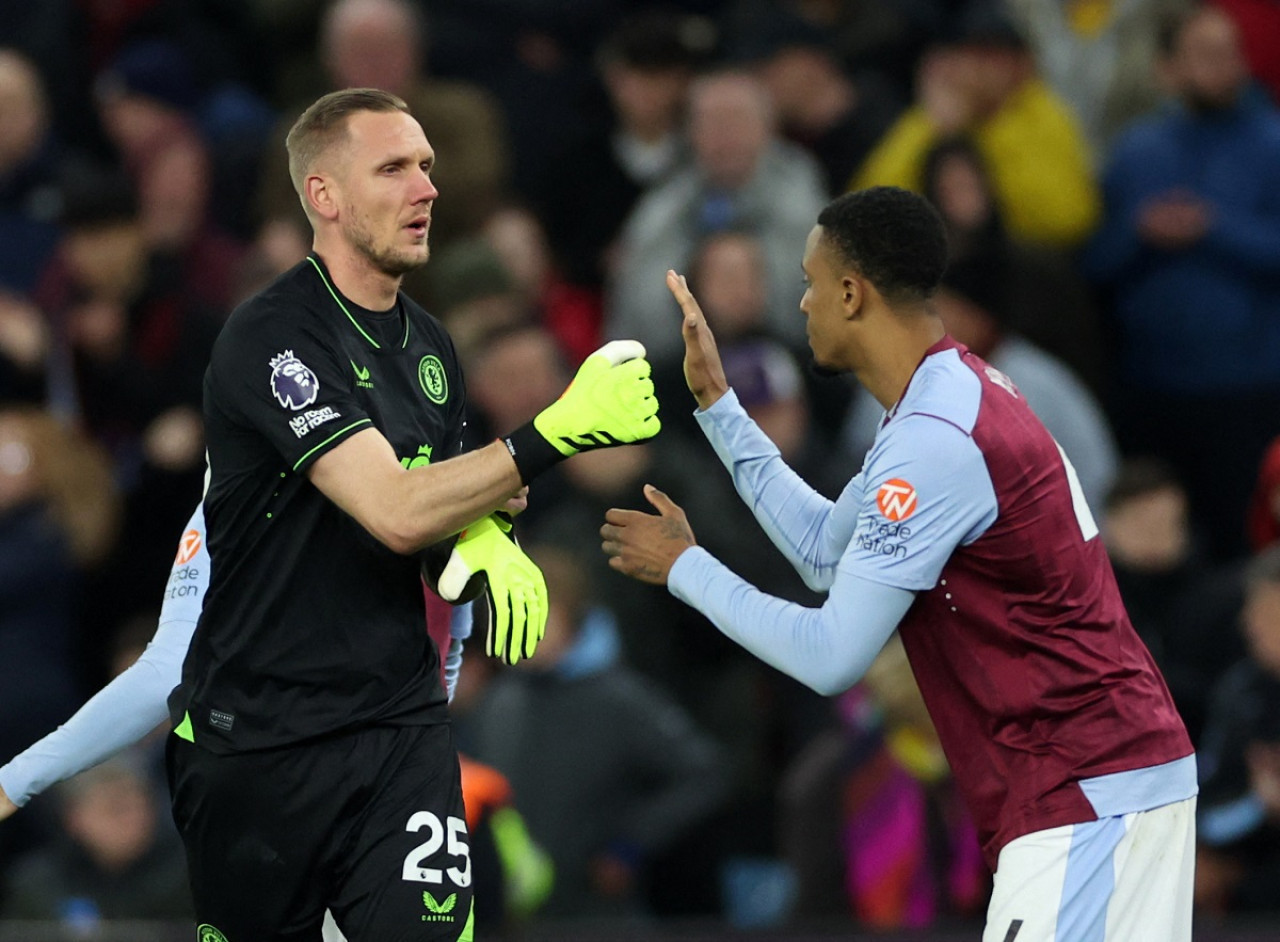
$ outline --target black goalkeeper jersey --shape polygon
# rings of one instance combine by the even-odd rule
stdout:
[[[205,500],[211,581],[179,685],[170,697],[170,711],[179,734],[215,752],[238,752],[286,745],[369,725],[424,725],[445,721],[447,714],[437,652],[425,629],[425,605],[417,558],[393,553],[311,484],[305,472],[319,457],[362,429],[378,428],[407,467],[458,454],[464,427],[464,388],[452,341],[438,322],[401,293],[392,312],[370,313],[339,294],[320,259],[313,255],[234,310],[217,340],[205,378],[204,409],[210,475]]]

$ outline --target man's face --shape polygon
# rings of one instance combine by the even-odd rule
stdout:
[[[715,186],[732,190],[745,186],[751,179],[771,139],[771,130],[766,105],[762,102],[760,90],[746,78],[726,77],[707,80],[704,84],[696,86],[691,96],[689,126],[691,142],[698,165]]]
[[[425,264],[429,256],[428,237],[431,207],[438,193],[430,178],[435,155],[417,121],[401,111],[389,112],[360,112],[348,118],[348,142],[336,157],[337,168],[334,173],[339,223],[346,241],[382,273],[397,277]]]
[[[1249,589],[1242,614],[1246,638],[1252,657],[1269,673],[1280,676],[1280,583],[1263,582]]]
[[[1249,78],[1248,67],[1240,48],[1238,30],[1228,15],[1212,7],[1196,15],[1183,29],[1174,52],[1173,69],[1184,100],[1194,109],[1208,111],[1228,108],[1234,104]]]
[[[851,368],[851,364],[845,362],[843,352],[848,339],[845,332],[846,320],[847,271],[837,264],[833,251],[823,237],[823,227],[815,226],[809,234],[802,262],[806,284],[806,289],[799,305],[807,320],[806,333],[816,365],[825,371],[843,371]]]

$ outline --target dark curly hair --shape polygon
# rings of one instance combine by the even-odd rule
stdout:
[[[944,225],[936,209],[924,198],[901,188],[881,186],[847,193],[828,204],[819,214],[818,223],[823,229],[823,237],[836,251],[841,260],[872,282],[889,303],[915,303],[931,297],[941,281],[947,262],[947,243]]]

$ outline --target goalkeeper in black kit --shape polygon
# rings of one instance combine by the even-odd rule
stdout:
[[[439,323],[399,291],[402,275],[427,261],[434,154],[421,128],[397,97],[371,89],[349,89],[322,97],[301,116],[288,137],[291,175],[315,232],[313,254],[233,312],[216,345],[204,386],[210,476],[204,500],[211,580],[178,687],[168,699],[174,728],[168,759],[174,817],[186,846],[201,942],[288,942],[318,939],[326,907],[350,942],[472,939],[471,864],[455,753],[436,648],[425,636],[420,566],[426,549],[437,591],[454,601],[486,589],[492,610],[487,649],[511,663],[532,654],[545,624],[547,601],[542,575],[511,538],[510,512],[523,507],[526,485],[543,470],[578,451],[647,439],[660,428],[644,348],[632,341],[614,341],[586,360],[568,390],[526,426],[474,452],[459,454],[464,421],[463,380],[450,339]]]

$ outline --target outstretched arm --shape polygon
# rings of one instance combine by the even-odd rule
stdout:
[[[708,440],[733,479],[735,488],[768,536],[812,589],[823,591],[830,587],[841,553],[851,537],[853,521],[833,517],[834,504],[812,488],[786,464],[774,444],[744,411],[727,383],[714,337],[698,304],[688,288],[686,279],[672,271],[667,273],[667,285],[683,311],[682,333],[685,344],[684,370],[687,384],[700,407],[695,416]]]
[[[769,596],[738,577],[703,549],[697,547],[683,511],[661,492],[647,485],[644,494],[659,512],[657,516],[636,511],[610,510],[600,534],[612,568],[646,582],[668,585],[671,593],[707,616],[720,631],[765,662],[826,696],[841,692],[859,681],[914,601],[915,592],[864,579],[848,571],[838,571],[826,602],[819,608],[811,608]]]
[[[182,667],[209,583],[209,557],[205,542],[203,504],[196,509],[182,537],[171,573],[156,633],[139,659],[81,707],[67,722],[0,768],[0,821],[47,788],[101,762],[140,739],[168,719],[166,698],[180,680]]]

